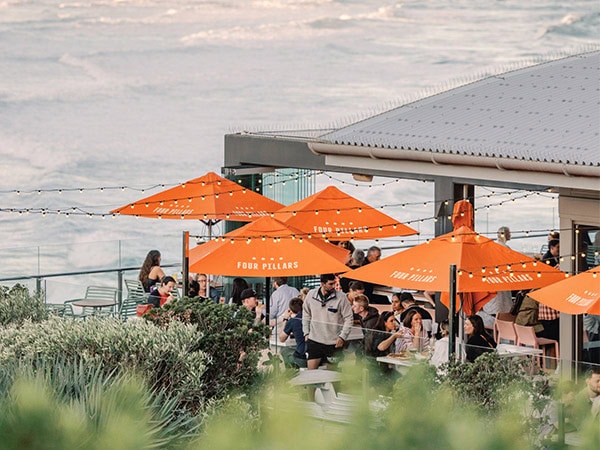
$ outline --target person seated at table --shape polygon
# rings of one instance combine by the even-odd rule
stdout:
[[[396,341],[396,353],[405,350],[415,349],[420,352],[428,352],[430,347],[430,341],[428,333],[424,328],[423,320],[421,314],[414,308],[407,312],[400,328],[400,332],[402,333],[402,338]]]
[[[228,302],[230,304],[242,305],[241,294],[242,292],[250,287],[246,280],[240,277],[235,277],[232,282],[232,289],[231,296]]]
[[[161,307],[167,303],[173,300],[174,298],[171,292],[175,287],[176,282],[174,278],[170,276],[164,276],[161,281],[159,286],[154,288],[150,294],[149,294],[147,303],[151,304],[155,307]]]
[[[448,321],[444,321],[440,323],[438,331],[441,337],[441,338],[435,341],[435,343],[432,355],[429,361],[432,365],[438,367],[442,364],[447,363],[449,359],[449,325]]]
[[[472,362],[484,353],[492,351],[496,348],[496,343],[492,337],[486,332],[482,318],[477,315],[472,315],[467,317],[464,324],[464,330],[467,337],[466,346],[466,357],[467,361]]]
[[[190,288],[188,292],[188,297],[199,297],[204,300],[211,300],[215,302],[215,303],[219,301],[218,292],[213,287],[208,285],[208,279],[206,278],[206,274],[198,273],[193,279],[190,283]]]
[[[394,292],[391,297],[391,307],[395,317],[398,325],[402,322],[401,321],[400,317],[402,313],[404,310],[400,297],[400,293],[398,292]]]
[[[363,330],[364,339],[358,342],[354,349],[357,355],[360,356],[367,351],[365,343],[368,335],[372,334],[379,317],[379,311],[375,308],[369,305],[369,301],[365,294],[359,294],[355,296],[352,308],[354,315],[355,326],[360,326]]]
[[[388,355],[394,348],[394,344],[396,340],[402,337],[402,333],[398,332],[394,315],[392,311],[383,311],[379,317],[374,327],[374,332],[365,338],[365,350],[367,355],[375,358]]]
[[[422,319],[423,325],[430,338],[432,332],[433,326],[433,320],[431,314],[423,308],[416,304],[416,302],[413,296],[410,292],[400,292],[400,298],[404,311],[400,315],[400,324],[402,324],[410,311],[415,310],[419,313]]]
[[[243,290],[240,296],[242,302],[242,306],[249,310],[249,311],[254,312],[256,316],[254,322],[255,324],[264,323],[265,317],[263,307],[265,305],[259,304],[259,303],[256,291],[251,288]]]
[[[160,265],[161,261],[161,253],[157,250],[150,250],[148,253],[142,265],[138,278],[142,285],[145,291],[149,293],[155,285],[159,283],[165,275]]]
[[[302,330],[302,313],[303,299],[296,297],[290,300],[288,310],[282,316],[285,324],[283,329],[279,335],[279,342],[286,342],[289,337],[293,337],[296,342],[296,346],[294,350],[285,347],[281,348],[281,353],[286,365],[298,368],[307,368],[304,332]]]

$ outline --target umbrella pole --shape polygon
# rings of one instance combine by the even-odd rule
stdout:
[[[456,265],[452,264],[450,268],[449,301],[449,311],[450,309],[449,318],[449,361],[453,361],[455,350],[456,322],[455,317],[456,305]]]
[[[209,220],[201,220],[201,222],[205,224],[207,226],[208,234],[208,238],[207,242],[210,242],[212,239],[212,228],[213,224],[215,224],[219,221],[214,221],[211,219],[207,219]],[[205,274],[206,278],[206,297],[211,300],[210,290],[211,286],[210,285],[210,281],[209,274]],[[218,301],[220,299],[217,299],[217,303]]]
[[[189,231],[183,231],[183,249],[182,254],[183,252],[182,265],[182,297],[187,295],[189,288]]]
[[[266,314],[265,323],[270,326],[270,291],[271,277],[266,277],[265,280],[265,316]]]

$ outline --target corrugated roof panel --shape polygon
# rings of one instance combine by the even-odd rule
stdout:
[[[600,165],[600,51],[566,58],[487,78],[392,110],[324,135],[321,139],[333,143],[360,146],[421,149],[428,151],[468,155],[493,156],[503,158],[554,162],[582,165]]]

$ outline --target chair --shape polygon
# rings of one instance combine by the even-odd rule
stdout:
[[[117,305],[117,298],[118,290],[114,288],[102,286],[88,286],[86,290],[85,299],[94,300],[105,300],[113,302],[113,306],[98,308],[83,308],[84,314],[88,314],[113,315],[115,312],[115,305]]]
[[[559,359],[559,348],[558,341],[551,339],[537,337],[534,330],[534,327],[514,324],[517,340],[516,344],[520,346],[527,346],[543,350],[544,352],[544,357],[540,358],[542,359],[541,367],[544,369],[548,369],[546,362],[547,355],[545,350],[546,346],[553,345],[555,350],[555,358]],[[539,358],[538,363],[539,365]]]
[[[496,319],[497,319],[505,321],[515,322],[516,318],[517,317],[509,312],[500,312],[496,314]]]
[[[506,343],[517,344],[517,337],[513,321],[508,321],[500,319],[497,316],[494,322],[493,328],[494,338],[497,343]]]
[[[136,311],[137,305],[147,303],[148,293],[145,292],[142,283],[138,280],[126,279],[124,280],[127,290],[127,298],[123,299],[118,312],[118,316],[124,321],[131,317],[136,316]]]
[[[113,315],[115,311],[115,306],[117,303],[117,289],[103,286],[87,286],[86,293],[84,299],[89,300],[107,300],[114,304],[110,306],[101,308],[83,307],[81,314],[75,314],[73,307],[73,303],[82,299],[67,300],[63,303],[64,307],[64,316],[69,317],[84,318],[90,315]]]
[[[148,293],[145,291],[141,281],[137,280],[129,279],[124,279],[125,284],[127,289],[127,298],[144,299],[148,297]]]
[[[137,314],[137,307],[138,305],[146,303],[146,298],[127,297],[126,299],[123,299],[118,311],[118,316],[121,320],[125,321],[131,317],[135,317]]]

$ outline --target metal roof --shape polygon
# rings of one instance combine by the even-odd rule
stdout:
[[[405,150],[443,154],[553,163],[569,166],[600,167],[600,51],[593,51],[489,77],[397,108],[321,136],[321,142],[350,146]]]

